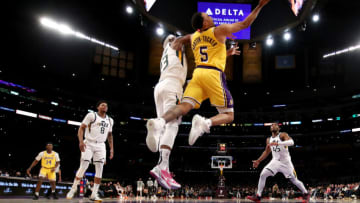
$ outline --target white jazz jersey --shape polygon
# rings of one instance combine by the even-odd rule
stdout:
[[[113,124],[114,123],[113,119],[106,115],[105,119],[101,117],[95,112],[92,113],[88,113],[82,122],[83,125],[84,123],[87,127],[85,131],[85,139],[94,142],[103,143],[106,141],[109,132],[112,132]]]
[[[291,161],[291,157],[287,146],[282,146],[278,145],[280,146],[271,146],[272,156],[273,161],[274,159],[283,162],[287,162]],[[280,133],[275,137],[270,137],[269,143],[277,142],[277,143],[281,142],[280,135],[282,133]]]
[[[181,84],[181,86],[183,86],[185,82],[187,74],[187,63],[184,50],[184,46],[180,51],[177,51],[171,48],[170,43],[168,43],[165,48],[163,52],[160,64],[160,69],[161,73],[160,80],[158,81],[162,81],[167,78],[175,78],[179,80]]]

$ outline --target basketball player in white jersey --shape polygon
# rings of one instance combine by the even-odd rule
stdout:
[[[103,169],[103,166],[106,160],[106,148],[105,143],[107,139],[109,144],[110,150],[110,159],[113,159],[114,152],[112,130],[114,122],[112,118],[111,118],[106,114],[108,110],[108,105],[106,101],[99,101],[97,104],[97,112],[88,113],[84,119],[78,131],[79,146],[81,153],[80,167],[77,172],[73,185],[71,189],[67,195],[67,199],[72,199],[77,190],[77,187],[84,175],[92,159],[95,166],[95,172],[94,185],[91,196],[90,195],[90,200],[95,201],[102,201],[98,196],[98,191],[101,181]],[[85,133],[85,141],[83,137]]]
[[[171,108],[175,106],[181,100],[183,92],[183,86],[185,82],[187,74],[187,64],[183,46],[181,50],[177,51],[171,46],[173,41],[179,40],[173,35],[168,35],[163,42],[163,46],[164,50],[162,56],[160,64],[160,69],[161,73],[159,81],[154,90],[154,96],[156,107],[157,117],[159,118]],[[175,139],[178,132],[178,127],[181,122],[181,117],[165,125],[164,133],[161,137],[151,136],[147,136],[146,141],[147,145],[152,152],[156,152],[159,151],[159,159],[158,164],[149,173],[158,181],[160,185],[167,189],[177,189],[182,186],[174,180],[170,174],[169,169],[169,156],[174,144]],[[154,146],[156,148],[151,148],[150,146]]]
[[[176,51],[172,45],[181,40],[181,37],[177,38],[173,35],[168,35],[163,42],[163,46],[164,50],[162,56],[160,66],[161,75],[158,83],[155,88],[154,93],[157,115],[158,119],[162,116],[169,110],[178,104],[182,98],[183,92],[183,87],[185,83],[187,74],[187,63],[183,45],[179,51]],[[162,186],[167,189],[177,189],[182,186],[174,180],[169,171],[169,157],[178,131],[178,127],[181,122],[181,116],[177,119],[169,122],[165,125],[164,133],[160,136],[155,134],[148,134],[146,141],[147,145],[152,152],[160,152],[158,164],[149,172],[158,182]],[[227,55],[239,55],[240,53],[237,45],[227,51]]]
[[[294,141],[288,134],[284,132],[280,132],[280,128],[277,123],[273,123],[270,128],[272,135],[266,142],[266,149],[258,159],[253,161],[253,167],[256,168],[259,166],[260,162],[267,158],[267,156],[272,152],[272,159],[263,169],[260,175],[258,186],[257,194],[253,196],[249,196],[246,198],[255,202],[261,202],[261,197],[262,193],[267,177],[276,175],[279,171],[296,186],[298,187],[303,194],[303,201],[308,203],[310,196],[304,185],[297,177],[294,167],[292,163],[291,158],[288,147],[294,145]]]

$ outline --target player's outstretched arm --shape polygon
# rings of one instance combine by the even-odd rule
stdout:
[[[113,141],[113,137],[112,132],[109,132],[108,135],[108,139],[107,137],[108,141],[110,150],[110,157],[108,158],[112,159],[114,155],[114,150]]]
[[[221,24],[220,26],[216,27],[214,32],[217,39],[222,42],[225,42],[226,37],[232,38],[233,36],[232,34],[240,31],[247,28],[254,22],[261,10],[270,0],[260,0],[258,5],[257,6],[247,17],[244,21],[239,22],[231,24]]]
[[[174,42],[171,43],[171,48],[173,48],[175,50],[180,50],[184,44],[192,42],[191,41],[191,35],[193,34],[187,34],[189,35],[184,35],[186,36],[176,38]]]
[[[280,136],[281,142],[278,143],[278,145],[289,146],[293,146],[294,144],[294,142],[292,138],[286,133],[281,133]]]
[[[269,145],[269,137],[266,142],[266,148],[264,152],[262,154],[258,159],[253,161],[253,167],[256,168],[257,168],[260,163],[265,159],[266,159],[271,152],[271,149]]]

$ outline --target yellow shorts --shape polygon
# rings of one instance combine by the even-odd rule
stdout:
[[[194,70],[193,77],[187,86],[185,90],[183,98],[185,99],[188,98],[193,99],[196,103],[195,108],[199,108],[203,101],[209,98],[212,106],[223,108],[233,108],[233,99],[231,94],[227,87],[225,74],[219,69],[215,67],[207,66],[199,66]]]
[[[53,173],[51,170],[52,169],[45,168],[41,168],[39,176],[40,177],[46,178],[52,181],[56,181],[56,174],[55,170]]]

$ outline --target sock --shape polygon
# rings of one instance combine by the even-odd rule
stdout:
[[[77,190],[77,186],[78,186],[80,182],[81,181],[75,178],[75,180],[74,181],[71,189],[73,190]]]
[[[55,190],[52,190],[52,193],[55,193]]]
[[[160,149],[159,152],[160,150],[159,162],[158,164],[162,170],[170,168],[169,167],[169,159],[170,153],[171,151],[167,149]]]
[[[39,196],[39,192],[35,192],[35,195],[38,196]]]
[[[98,184],[94,183],[92,194],[91,196],[93,197],[97,195],[96,194],[98,193],[98,191],[100,184]]]
[[[212,126],[212,122],[211,119],[205,119],[205,121],[208,127],[210,128]]]
[[[165,119],[161,118],[158,118],[161,123],[161,124],[163,127],[166,123]]]
[[[298,187],[303,194],[307,194],[308,192],[305,187],[303,183],[296,178],[293,178],[289,180],[294,184],[294,185]]]
[[[205,132],[209,133],[210,131],[210,127],[212,126],[212,122],[211,119],[205,119],[206,127],[206,128]]]

